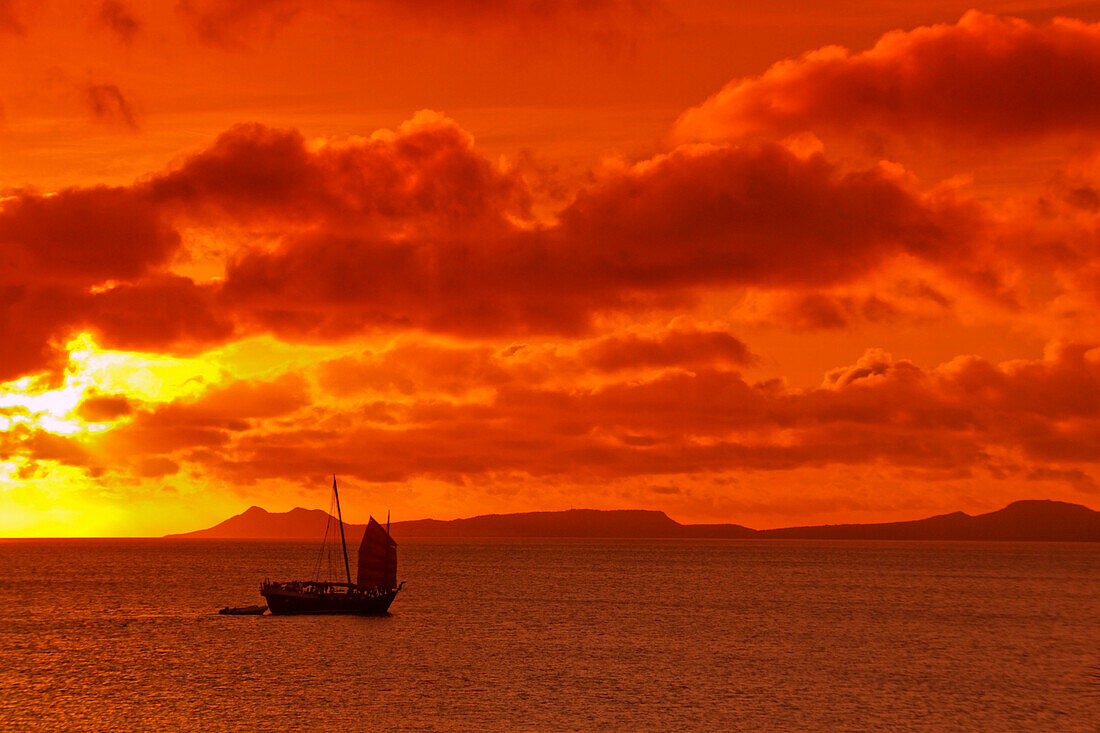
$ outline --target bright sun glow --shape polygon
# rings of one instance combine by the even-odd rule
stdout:
[[[112,427],[111,423],[88,423],[80,419],[74,412],[82,400],[93,391],[102,394],[120,394],[138,402],[159,402],[191,397],[200,394],[211,384],[223,380],[225,373],[215,365],[199,360],[144,356],[121,352],[100,350],[90,335],[81,334],[68,343],[70,362],[63,384],[59,388],[34,391],[33,379],[25,378],[0,385],[0,429],[7,430],[18,425],[41,428],[55,434],[70,436],[102,432]]]

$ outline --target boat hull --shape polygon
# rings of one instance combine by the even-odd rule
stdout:
[[[374,593],[338,592],[320,592],[269,587],[265,587],[260,591],[267,601],[269,612],[274,615],[329,614],[386,615],[397,593],[396,589]]]
[[[262,606],[254,605],[255,606],[239,607],[226,607],[218,611],[218,614],[223,615],[263,615],[267,608],[266,606]]]

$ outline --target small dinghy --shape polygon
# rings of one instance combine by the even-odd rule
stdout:
[[[251,605],[253,606],[239,607],[226,607],[218,611],[219,614],[224,615],[263,615],[267,609],[267,605]]]

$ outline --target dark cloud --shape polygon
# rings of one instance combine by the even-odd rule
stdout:
[[[964,255],[980,221],[976,210],[951,198],[924,197],[886,168],[844,173],[819,155],[799,157],[780,145],[762,144],[745,147],[682,148],[578,196],[577,202],[563,212],[563,234],[587,252],[598,275],[626,285],[720,284],[797,285],[812,281],[819,285],[850,280],[877,266],[885,258],[902,251],[937,262]]]
[[[22,376],[49,373],[56,377],[62,373],[68,361],[68,354],[64,346],[65,337],[72,329],[75,320],[80,311],[77,295],[69,288],[48,286],[29,286],[25,284],[0,284],[0,333],[2,340],[0,351],[0,381],[8,381]]]
[[[976,208],[945,195],[923,196],[883,169],[843,173],[818,156],[802,159],[777,144],[744,148],[683,149],[618,175],[584,192],[561,213],[559,225],[468,238],[451,234],[391,240],[318,230],[284,240],[282,248],[247,251],[230,262],[224,288],[227,304],[252,319],[252,328],[265,328],[288,338],[330,338],[367,329],[409,328],[464,335],[585,332],[593,316],[600,311],[689,302],[692,288],[737,285],[794,288],[852,281],[903,252],[951,270],[967,270],[973,242],[983,224]]]
[[[181,230],[192,225],[275,229],[368,232],[382,236],[511,230],[511,216],[522,216],[527,202],[519,180],[499,171],[472,150],[472,139],[447,120],[425,113],[393,136],[309,150],[300,135],[252,126],[236,128],[175,169],[127,187],[73,188],[49,196],[31,191],[12,191],[0,204],[0,320],[8,348],[0,353],[0,380],[63,366],[63,343],[76,329],[91,329],[111,348],[194,351],[234,335],[237,323],[253,323],[257,317],[232,311],[220,288],[166,273],[172,259],[181,253]],[[387,280],[400,275],[383,270],[376,275]]]
[[[217,300],[217,286],[196,284],[189,278],[165,274],[158,274],[144,278],[133,284],[124,283],[93,293],[85,298],[80,312],[73,317],[74,322],[96,335],[98,343],[107,348],[153,352],[167,350],[179,353],[194,353],[229,340],[235,332],[232,316],[224,312]]]
[[[117,86],[112,84],[89,84],[85,89],[86,100],[89,110],[94,118],[101,121],[126,127],[131,130],[137,130],[138,127],[132,106]]]
[[[640,336],[636,334],[605,337],[581,349],[579,356],[581,362],[598,370],[611,372],[629,369],[678,366],[694,366],[720,364],[743,366],[753,363],[756,359],[743,342],[725,331],[679,330],[653,336]]]
[[[89,286],[112,280],[131,280],[166,262],[180,244],[180,237],[139,187],[94,187],[67,189],[52,195],[43,195],[32,192],[18,192],[4,200],[0,209],[0,284],[64,283]]]
[[[1069,483],[1080,492],[1093,494],[1100,493],[1100,488],[1093,477],[1081,469],[1055,469],[1039,467],[1027,472],[1026,479],[1033,481],[1052,481]]]
[[[0,380],[62,368],[66,360],[63,344],[75,330],[94,320],[96,312],[117,298],[111,295],[97,296],[93,289],[122,281],[141,280],[148,272],[164,266],[180,245],[180,237],[139,189],[97,187],[84,189],[68,189],[49,196],[27,191],[13,193],[0,204],[0,316],[4,345],[0,353]],[[134,304],[139,307],[126,317],[137,323],[145,304]],[[156,330],[157,326],[146,320],[141,328]],[[180,316],[189,320],[202,314],[190,313]]]
[[[269,36],[289,22],[301,9],[306,0],[178,0],[175,10],[201,41],[212,45],[233,48],[245,47],[249,39],[257,35]]]
[[[117,35],[122,42],[127,44],[131,43],[141,27],[140,23],[127,5],[119,0],[103,0],[99,7],[98,19],[100,23]]]
[[[499,357],[488,347],[459,347],[412,342],[400,344],[381,352],[365,352],[361,355],[344,357],[324,362],[319,366],[318,379],[322,388],[331,394],[350,395],[369,391],[378,392],[392,392],[405,395],[420,395],[438,393],[461,395],[470,390],[497,386],[513,378],[506,369],[506,360]]]
[[[870,322],[881,322],[895,320],[903,315],[898,306],[879,296],[838,295],[815,292],[788,294],[778,297],[772,308],[767,314],[767,320],[798,330],[842,329],[854,324]]]
[[[240,125],[222,134],[209,148],[185,160],[179,167],[149,181],[151,195],[166,206],[175,206],[206,223],[220,219],[242,224],[306,230],[321,228],[330,234],[353,233],[404,237],[464,233],[482,234],[509,230],[514,220],[529,218],[529,196],[519,176],[495,166],[474,149],[473,139],[452,121],[426,110],[401,126],[396,133],[311,149],[298,131],[273,129],[258,125]]]
[[[134,475],[143,478],[162,478],[166,476],[174,475],[179,472],[180,468],[179,464],[172,460],[161,457],[154,457],[150,458],[146,458],[136,461],[133,471]]]
[[[969,11],[955,24],[943,24],[884,34],[873,48],[857,54],[833,45],[774,65],[760,77],[734,80],[701,105],[684,113],[676,124],[674,137],[679,140],[735,139],[754,134],[778,135],[807,130],[908,137],[918,140],[929,137],[987,145],[1062,133],[1094,133],[1100,125],[1100,26],[1061,17],[1039,27],[1021,20]]]
[[[287,339],[326,340],[379,331],[419,330],[467,337],[586,333],[600,313],[688,305],[699,288],[741,286],[796,289],[851,282],[903,253],[965,278],[979,260],[973,253],[986,224],[978,207],[943,192],[923,194],[891,168],[843,171],[818,155],[798,156],[778,144],[681,149],[603,179],[579,194],[553,224],[534,222],[522,178],[476,153],[471,138],[450,120],[423,112],[394,133],[310,147],[298,132],[239,126],[167,172],[125,187],[69,189],[52,196],[18,191],[0,207],[0,284],[6,285],[7,314],[29,355],[40,355],[42,369],[58,361],[57,343],[78,328],[89,329],[117,348],[195,351],[239,334],[270,332]],[[237,242],[220,281],[200,283],[167,272],[191,226]],[[6,365],[8,376],[34,367],[26,355]],[[33,306],[48,299],[51,305],[38,314]]]
[[[577,347],[555,343],[536,348],[509,348],[501,350],[475,345],[446,345],[420,341],[401,342],[388,349],[325,361],[318,366],[319,385],[328,393],[347,396],[370,392],[422,397],[428,395],[468,396],[472,392],[504,388],[516,384],[531,385],[563,379],[601,378],[626,370],[652,370],[723,366],[742,366],[754,363],[756,358],[744,343],[727,332],[681,328],[643,335],[629,334],[605,336],[577,342]]]
[[[7,460],[19,460],[23,462],[25,471],[33,472],[38,462],[47,461],[69,466],[84,468],[90,473],[97,474],[100,470],[92,453],[80,441],[39,429],[19,425],[12,429],[0,433],[0,458]]]
[[[123,395],[103,395],[94,393],[85,397],[74,411],[83,421],[97,423],[112,422],[133,412],[134,407],[130,399]]]

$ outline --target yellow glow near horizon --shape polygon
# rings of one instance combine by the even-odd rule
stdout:
[[[104,350],[90,334],[82,333],[68,341],[69,363],[60,385],[44,388],[41,379],[27,377],[0,384],[0,432],[15,429],[40,430],[84,444],[94,454],[97,447],[92,435],[108,432],[132,419],[126,414],[111,422],[87,423],[76,413],[82,401],[94,395],[127,397],[140,409],[151,409],[157,404],[195,399],[212,388],[239,379],[261,379],[293,369],[301,369],[334,353],[330,346],[287,344],[266,336],[245,339],[189,358]],[[112,472],[100,477],[81,466],[71,466],[57,460],[27,460],[17,452],[0,463],[0,537],[66,537],[153,534],[190,529],[190,525],[180,524],[179,495],[196,487],[196,476],[181,474],[170,479],[130,477],[120,483]],[[216,508],[210,522],[222,513],[240,510],[233,502],[212,502],[206,509]],[[365,344],[348,342],[336,354],[361,352]],[[151,505],[133,501],[145,492],[158,497]],[[171,490],[166,494],[155,490],[167,484]]]
[[[57,466],[46,469],[33,478],[24,478],[19,473],[21,466],[15,462],[3,461],[0,465],[0,536],[6,537],[71,536],[82,533],[75,528],[82,513],[74,509],[67,497],[59,501],[57,486],[69,487],[74,482],[87,482],[86,476],[77,469]],[[101,532],[105,527],[96,521],[78,523],[89,527],[84,533]]]

